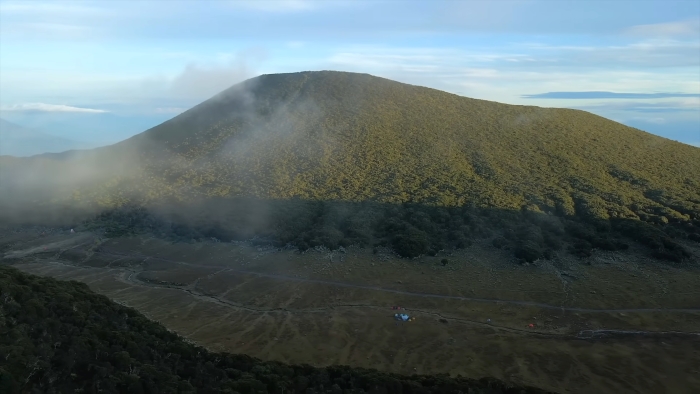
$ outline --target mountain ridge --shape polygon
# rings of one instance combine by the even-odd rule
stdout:
[[[235,95],[241,91],[241,87],[248,88],[255,97],[258,105],[253,104],[255,111],[264,112],[267,108],[282,105],[292,106],[291,112],[299,109],[306,110],[305,115],[317,116],[330,124],[327,114],[332,113],[334,109],[326,103],[321,105],[322,115],[318,115],[318,103],[314,101],[310,104],[303,101],[299,104],[295,104],[293,100],[284,99],[291,95],[281,88],[278,80],[285,81],[285,76],[292,80],[287,82],[287,86],[296,87],[297,100],[310,90],[314,88],[313,83],[305,92],[303,87],[309,80],[309,76],[313,77],[318,76],[319,80],[312,81],[318,86],[324,84],[323,79],[331,79],[329,88],[318,94],[322,97],[326,97],[326,102],[335,102],[341,104],[346,112],[356,116],[361,116],[363,110],[367,113],[374,115],[374,124],[381,123],[386,114],[376,115],[378,111],[377,106],[382,106],[382,100],[388,109],[396,111],[415,103],[412,98],[396,99],[399,95],[396,90],[405,89],[404,96],[419,93],[449,97],[448,104],[458,106],[457,110],[463,110],[462,115],[468,110],[467,115],[478,114],[479,106],[495,105],[503,113],[498,116],[486,112],[478,124],[473,126],[456,124],[450,125],[450,115],[455,115],[453,110],[449,112],[443,111],[433,118],[441,119],[443,124],[427,124],[418,118],[425,114],[421,111],[413,111],[415,105],[409,110],[400,111],[402,120],[383,121],[385,129],[370,135],[363,129],[368,127],[367,122],[356,121],[354,126],[346,119],[337,121],[333,124],[327,125],[326,131],[334,128],[336,133],[342,134],[354,130],[362,130],[349,137],[354,138],[351,143],[360,138],[374,138],[371,144],[382,143],[391,143],[405,157],[416,156],[421,159],[430,158],[425,152],[435,152],[443,159],[459,161],[459,158],[451,157],[459,153],[469,158],[471,163],[461,163],[465,167],[461,175],[472,176],[477,175],[474,180],[488,179],[490,173],[495,172],[507,177],[511,174],[519,173],[518,176],[531,173],[528,170],[536,165],[527,157],[531,154],[543,153],[550,160],[549,167],[550,171],[556,171],[566,166],[575,166],[584,171],[593,163],[602,161],[608,161],[607,166],[619,164],[611,160],[605,160],[604,154],[610,155],[614,153],[620,148],[627,149],[624,154],[626,160],[635,159],[632,163],[618,170],[628,173],[642,166],[645,159],[656,159],[652,165],[661,163],[663,167],[649,175],[655,178],[648,181],[657,181],[670,175],[686,178],[684,174],[692,174],[694,170],[700,171],[700,151],[647,133],[640,134],[625,126],[585,112],[576,110],[550,109],[535,107],[515,106],[472,99],[462,98],[460,96],[444,94],[437,90],[402,84],[380,78],[362,74],[337,74],[330,72],[319,72],[318,74],[308,73],[299,73],[299,77],[295,78],[298,74],[287,74],[259,77],[261,80],[250,80],[242,85],[237,85],[221,93],[213,98],[186,112],[161,125],[144,132],[140,138],[159,141],[167,133],[170,139],[177,139],[176,130],[182,122],[190,133],[180,144],[170,141],[166,142],[167,146],[174,150],[184,150],[193,156],[199,146],[195,138],[192,134],[209,132],[218,130],[204,130],[208,127],[215,128],[215,126],[207,125],[197,126],[196,122],[203,118],[200,114],[203,111],[222,110],[220,103],[228,97],[232,97],[235,104],[245,103],[246,93]],[[542,128],[539,133],[547,132],[550,139],[541,141],[537,144],[527,143],[533,134],[515,133],[515,128],[534,124],[538,126],[538,120],[554,117],[561,114],[573,118],[584,115],[586,121],[594,123],[588,130],[592,135],[587,135],[580,133],[576,136],[576,141],[570,141],[568,145],[557,143],[556,139],[557,135],[552,126],[541,124]],[[463,134],[467,134],[471,144],[477,145],[471,148],[462,142],[461,151],[449,152],[449,147],[430,136],[431,128],[445,127],[446,131],[442,134],[440,138],[451,138],[449,142],[456,146],[460,145],[460,136],[454,134],[460,126],[464,127]],[[367,83],[362,84],[357,81],[356,85],[364,85],[364,89],[357,89],[349,91],[341,89],[343,84],[328,77],[337,75],[347,78],[353,77],[371,79],[375,88],[373,93]],[[622,141],[620,146],[606,146],[602,138],[612,136],[597,131],[595,127],[602,128],[601,124],[614,128],[613,131],[628,134],[624,136],[638,141]],[[413,137],[413,146],[407,146],[397,139],[390,141],[384,138],[388,133],[393,133],[395,137]],[[339,165],[343,163],[334,162],[326,155],[317,155],[315,158],[320,160],[319,167],[326,165]],[[499,160],[492,157],[499,146],[508,150],[499,153],[507,156]],[[572,154],[573,158],[562,157],[561,152],[568,150],[570,154],[576,149],[582,149],[582,154]],[[363,95],[373,94],[383,96],[373,100],[362,99]],[[392,159],[394,163],[407,161],[395,156],[382,159]],[[285,137],[283,132],[270,133],[270,130],[265,130],[274,137]],[[321,132],[317,137],[329,139],[329,132]],[[575,174],[588,179],[595,174],[591,171],[587,174]],[[596,143],[598,150],[606,150],[602,154],[589,148]],[[344,199],[360,196],[350,196],[342,194],[333,197]],[[558,127],[571,128],[573,122],[569,121]],[[499,126],[503,128],[499,135],[491,135]],[[405,198],[398,197],[389,202],[404,202]],[[429,96],[426,101],[436,100],[434,96]],[[301,153],[317,153],[301,151],[296,157],[302,157]],[[477,122],[481,119],[472,117],[471,122]],[[651,153],[645,146],[656,148]],[[414,188],[407,193],[420,193]],[[524,161],[523,165],[513,165],[518,161]],[[376,89],[376,85],[385,84],[381,89]],[[258,139],[256,143],[265,143],[264,139]],[[304,198],[313,197],[307,194],[299,196]],[[419,145],[422,149],[409,151]],[[290,115],[283,111],[281,118]],[[569,179],[564,180],[571,184],[576,182]],[[276,154],[282,154],[279,149],[274,149]],[[354,81],[349,81],[344,85],[352,85]],[[395,190],[401,190],[400,186],[396,185]],[[427,135],[421,135],[427,128]],[[468,188],[463,184],[463,191]],[[386,99],[387,95],[394,100]],[[587,123],[582,121],[578,126]],[[376,157],[365,157],[370,160]],[[581,163],[581,159],[589,161]],[[215,132],[211,137],[217,137]],[[194,118],[195,125],[191,125]],[[273,91],[270,93],[270,84]],[[429,151],[425,148],[434,148]],[[395,124],[385,125],[391,122]],[[279,165],[273,167],[279,169]],[[331,139],[330,143],[336,142]],[[279,94],[280,89],[284,91]],[[286,141],[282,140],[280,145]]]
[[[69,139],[48,134],[29,128],[24,127],[4,119],[0,118],[0,155],[6,155],[24,157],[38,155],[46,153],[57,153],[76,149],[85,148],[87,144]]]
[[[271,107],[285,105],[293,110],[306,110],[304,114],[327,120],[328,116],[323,116],[333,111],[327,104],[322,108],[313,100],[295,104],[294,98],[298,99],[315,86],[322,86],[331,79],[330,88],[322,92],[321,97],[344,105],[345,124],[335,124],[335,130],[348,134],[354,130],[361,130],[350,137],[355,139],[348,146],[364,136],[366,144],[368,138],[373,138],[372,144],[390,142],[403,158],[395,154],[380,159],[393,161],[388,165],[405,164],[407,156],[419,157],[419,161],[426,159],[435,159],[451,161],[451,168],[433,168],[433,173],[452,171],[475,182],[488,184],[490,179],[499,176],[506,179],[510,185],[502,185],[494,191],[502,198],[511,197],[511,203],[501,202],[499,207],[520,208],[533,200],[524,198],[524,194],[533,194],[539,186],[529,187],[513,181],[526,175],[541,177],[541,174],[534,173],[529,169],[545,165],[551,174],[559,172],[558,183],[567,183],[566,192],[580,192],[593,191],[587,181],[593,177],[604,178],[628,179],[635,178],[637,183],[660,183],[660,179],[673,175],[677,183],[700,187],[700,181],[686,175],[700,172],[700,151],[695,148],[645,133],[641,134],[636,130],[583,111],[522,106],[513,106],[457,96],[433,89],[404,84],[369,75],[324,71],[265,75],[249,80],[225,90],[212,98],[169,120],[140,134],[101,150],[106,153],[110,151],[137,150],[138,144],[148,147],[143,150],[150,154],[152,150],[163,150],[156,144],[162,144],[168,150],[177,152],[177,158],[193,161],[194,157],[209,159],[206,155],[216,153],[215,148],[222,150],[234,145],[222,146],[221,136],[241,140],[238,130],[227,130],[223,133],[220,124],[230,120],[234,123],[233,127],[241,127],[246,120],[250,123],[250,117],[241,116],[240,108],[254,113],[253,121],[267,121],[266,113]],[[449,124],[451,119],[443,109],[435,117],[444,124],[427,125],[418,119],[413,109],[401,111],[403,121],[394,121],[404,133],[404,137],[413,137],[412,146],[406,146],[397,138],[392,141],[376,141],[390,133],[398,135],[395,124],[370,136],[367,131],[367,122],[355,121],[355,125],[349,124],[347,112],[360,117],[363,110],[374,116],[374,121],[382,121],[372,111],[377,112],[377,108],[372,106],[383,101],[394,111],[413,103],[412,98],[396,99],[398,90],[409,90],[404,95],[416,95],[416,91],[430,96],[426,100],[435,100],[435,95],[449,97],[448,104],[455,106],[467,117],[484,109],[478,106],[491,105],[502,111],[497,114],[485,112],[481,117],[472,116],[469,120],[476,125]],[[587,129],[591,135],[580,133],[564,144],[558,142],[556,128],[541,121],[566,114],[570,119],[558,127],[571,131],[572,120],[583,115],[586,119],[578,123],[579,128],[587,123],[595,123]],[[374,195],[385,202],[404,202],[411,201],[400,192],[419,197],[411,202],[424,202],[427,196],[409,175],[404,174],[403,184],[412,179],[414,186],[407,190],[395,181],[393,187],[399,194],[386,191]],[[622,141],[620,146],[614,146],[613,142],[620,142],[620,138],[607,143],[601,139],[612,136],[599,132],[602,123],[615,131],[626,134],[625,138],[638,141]],[[327,190],[331,198],[347,199],[355,201],[369,197],[356,190],[352,193],[344,192],[335,185],[335,190]],[[314,163],[305,162],[302,168],[309,170],[313,166],[340,166],[347,163],[318,154],[313,158],[321,161]],[[284,141],[285,134],[279,132],[279,123],[275,132],[270,132],[270,124],[263,124],[258,128],[263,129],[262,136],[277,137],[280,145],[296,141]],[[641,177],[632,175],[643,165],[643,160],[653,158],[658,169]],[[307,188],[299,193],[289,190],[280,191],[279,195],[269,195],[264,197],[289,197],[295,195],[301,198],[313,198],[314,193]],[[450,192],[446,202],[437,201],[438,204],[459,205],[468,200],[472,202],[478,200],[475,195],[460,199],[454,192]],[[626,149],[623,155],[627,161],[634,160],[626,166],[609,159],[619,148]],[[439,138],[449,138],[448,143],[440,143],[439,139],[430,138],[430,127],[447,129]],[[363,180],[378,183],[393,179],[385,170],[383,176],[366,176]],[[298,175],[298,171],[284,171],[279,163],[274,163],[266,169],[287,172],[287,178]],[[532,129],[533,124],[542,128],[536,132],[518,133],[516,129],[528,126]],[[572,208],[570,199],[559,195],[560,205],[567,205],[564,210],[570,212]],[[463,195],[470,189],[463,181],[453,179],[453,185],[461,183],[459,192]],[[518,189],[519,196],[508,196],[500,191],[509,187]],[[373,157],[365,154],[365,167],[370,166],[379,159],[375,153]],[[358,85],[365,88],[343,91],[341,78],[345,79],[345,85]],[[319,153],[317,146],[315,151],[299,151],[293,159],[305,159],[304,154]],[[567,167],[573,167],[585,173],[561,174],[561,170]],[[203,146],[208,140],[197,135],[208,133],[216,146]],[[597,168],[598,174],[590,170],[591,164],[604,163],[609,168]],[[360,96],[379,93],[383,98],[368,100]],[[295,115],[283,110],[273,121]],[[530,139],[538,134],[548,134],[534,145]],[[302,88],[311,78],[317,78],[305,92]],[[253,142],[260,144],[266,143],[264,138],[253,136]],[[286,153],[288,160],[290,153],[271,148],[277,156]],[[328,179],[328,174],[316,172],[315,177]],[[330,133],[326,132],[318,136],[328,140]],[[541,163],[534,163],[532,159],[536,154]],[[347,79],[364,79],[364,84]],[[300,139],[306,137],[302,142],[307,143],[309,135],[302,135]],[[561,152],[574,153],[567,158]],[[608,172],[607,176],[599,173],[601,169]],[[500,158],[493,158],[495,152],[501,154]],[[375,87],[374,92],[370,89],[368,81]],[[614,193],[609,186],[605,192]],[[424,130],[416,130],[416,123]],[[549,206],[555,205],[550,197]],[[573,134],[569,133],[566,137],[571,139]],[[469,138],[469,143],[465,144],[463,140]],[[450,186],[443,181],[441,186]],[[376,89],[377,85],[383,85],[381,89]],[[647,147],[653,147],[655,151],[650,151]],[[319,109],[325,112],[319,116]],[[386,95],[395,99],[385,99]],[[456,131],[464,135],[455,135]],[[545,196],[539,195],[540,201]],[[287,91],[290,86],[293,92]],[[582,151],[578,155],[575,150]],[[658,159],[664,155],[663,161]],[[328,150],[328,145],[322,148]],[[414,160],[413,167],[417,165]]]

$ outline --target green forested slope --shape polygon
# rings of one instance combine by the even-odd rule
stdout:
[[[583,213],[602,218],[652,215],[671,219],[700,214],[700,149],[637,130],[583,111],[508,105],[466,98],[431,89],[403,84],[363,74],[329,72],[265,75],[231,89],[189,111],[125,143],[123,147],[135,146],[140,141],[157,141],[176,155],[167,157],[162,168],[151,161],[152,149],[145,153],[144,160],[153,170],[148,176],[183,186],[190,186],[207,195],[231,195],[250,194],[268,198],[299,197],[303,199],[426,203],[447,206],[470,204],[492,208],[557,210],[565,214]]]

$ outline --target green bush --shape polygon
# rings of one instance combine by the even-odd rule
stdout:
[[[505,248],[508,244],[508,241],[503,237],[498,237],[494,239],[493,238],[492,245],[496,248],[501,249]]]
[[[395,251],[401,256],[410,258],[425,254],[429,249],[430,243],[429,245],[428,237],[426,233],[413,227],[407,227],[404,231],[395,236],[392,241],[392,245]]]
[[[533,262],[541,258],[544,258],[544,252],[541,248],[536,242],[532,241],[524,241],[518,245],[515,249],[515,257],[523,260],[529,263]]]
[[[578,240],[569,247],[569,252],[575,256],[583,258],[591,256],[593,247],[590,242],[583,239]]]

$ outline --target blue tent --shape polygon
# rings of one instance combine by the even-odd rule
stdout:
[[[398,320],[407,321],[409,320],[409,316],[405,314],[395,314],[395,318]]]

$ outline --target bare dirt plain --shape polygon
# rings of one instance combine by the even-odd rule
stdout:
[[[244,353],[264,359],[316,365],[345,364],[407,374],[449,373],[478,378],[488,376],[565,393],[696,393],[700,391],[700,274],[698,265],[681,268],[666,267],[635,256],[598,252],[588,260],[562,259],[525,266],[514,264],[508,256],[478,244],[455,254],[404,260],[385,252],[351,248],[344,251],[312,250],[302,253],[240,243],[173,244],[149,237],[104,239],[92,234],[55,231],[42,235],[41,230],[4,228],[0,233],[1,261],[31,273],[85,282],[94,290],[139,311],[185,337],[212,350]],[[404,307],[415,321],[397,323],[393,318],[395,305]],[[440,262],[444,257],[450,261],[445,267]]]

